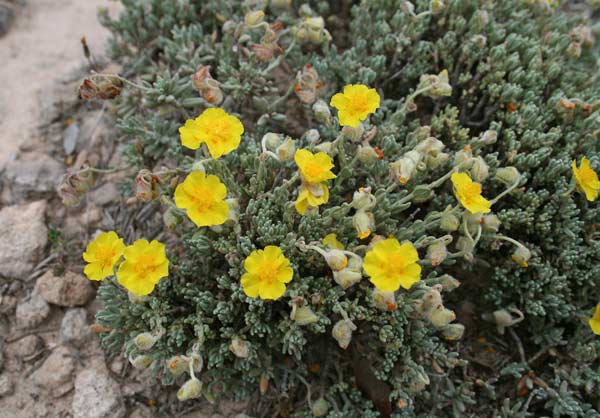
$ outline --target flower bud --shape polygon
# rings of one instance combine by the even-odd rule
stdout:
[[[459,229],[460,224],[460,220],[457,216],[453,214],[448,212],[444,212],[441,216],[440,223],[440,227],[443,231],[448,232],[453,232]]]
[[[171,231],[180,223],[181,223],[182,219],[177,213],[176,209],[172,208],[168,208],[163,214],[163,221],[168,230]]]
[[[421,203],[427,201],[433,197],[434,196],[434,192],[432,189],[425,185],[419,185],[414,188],[413,193],[413,198],[412,200],[416,203]]]
[[[356,228],[358,238],[361,239],[367,238],[375,227],[375,223],[373,213],[362,210],[357,210],[352,219],[353,226]]]
[[[425,314],[437,307],[441,305],[442,301],[442,297],[440,291],[436,288],[432,287],[426,291],[421,300],[423,302],[419,306],[419,311]]]
[[[353,142],[360,142],[362,139],[363,135],[365,131],[364,127],[362,123],[358,123],[360,124],[356,127],[344,126],[341,131],[345,136]]]
[[[446,340],[453,341],[460,339],[463,336],[465,328],[463,324],[449,324],[444,327],[441,330],[442,335]]]
[[[350,268],[346,268],[338,271],[333,271],[333,275],[334,281],[344,289],[346,289],[357,283],[361,281],[362,277],[362,273]]]
[[[172,375],[176,377],[181,375],[186,372],[189,368],[189,364],[187,359],[182,356],[173,356],[167,360],[166,365],[167,368]]]
[[[270,0],[269,5],[272,8],[278,10],[284,10],[288,9],[291,3],[291,0]]]
[[[416,151],[423,154],[436,155],[442,151],[446,147],[443,143],[434,137],[431,136],[419,142],[415,148]]]
[[[297,324],[301,326],[308,325],[312,323],[318,322],[318,316],[313,312],[311,308],[307,306],[303,306],[299,307],[295,304],[293,304],[292,309],[290,316],[290,319],[294,320]]]
[[[431,0],[430,5],[430,9],[433,14],[438,14],[442,12],[445,8],[446,6],[442,0]]]
[[[276,149],[281,143],[281,138],[279,134],[271,132],[269,132],[264,135],[263,134],[262,141],[260,141],[264,144],[267,149]]]
[[[410,151],[405,154],[400,159],[395,162],[390,164],[390,174],[391,178],[401,184],[406,184],[413,176],[416,172],[417,166],[421,160],[422,156],[419,152],[415,151]]]
[[[302,103],[311,104],[316,100],[318,90],[323,86],[323,83],[319,81],[319,77],[317,71],[313,68],[311,64],[307,64],[297,73],[294,87],[294,91]],[[308,33],[305,34],[308,38]]]
[[[524,320],[524,314],[520,310],[516,309],[511,309],[510,311],[506,309],[501,309],[493,312],[491,316],[487,314],[482,315],[483,319],[490,321],[490,320],[496,322],[497,330],[500,335],[504,335],[505,329],[521,322]],[[513,315],[513,313],[517,315],[516,319]]]
[[[445,274],[441,276],[440,275],[439,282],[442,286],[443,290],[449,292],[454,290],[459,287],[461,283],[455,278],[450,275],[446,274]]]
[[[469,169],[473,161],[472,151],[471,151],[470,147],[466,147],[466,148],[459,151],[455,154],[454,162],[456,167],[465,168]]]
[[[231,342],[230,347],[230,351],[236,356],[240,358],[246,358],[250,355],[249,348],[249,344],[245,341],[237,337],[234,337]]]
[[[354,192],[352,201],[351,206],[357,210],[363,210],[370,209],[374,206],[375,198],[371,192],[371,187],[364,187],[366,188],[361,187],[356,191]]]
[[[324,256],[327,263],[330,268],[335,271],[337,270],[341,270],[347,267],[348,263],[348,260],[346,256],[343,251],[335,249],[326,252]]]
[[[308,143],[313,145],[317,143],[320,139],[320,134],[318,130],[316,129],[309,129],[309,130],[305,132],[304,136]]]
[[[220,83],[211,76],[208,66],[203,66],[199,71],[193,74],[192,79],[192,84],[194,87],[202,96],[207,102],[216,105],[220,104],[223,100],[223,94],[220,87]]]
[[[352,332],[357,329],[356,325],[349,319],[344,319],[337,322],[334,326],[332,330],[332,334],[333,338],[337,341],[340,348],[345,349],[347,348],[351,341],[352,336]]]
[[[523,246],[517,246],[516,250],[514,251],[512,255],[512,259],[516,262],[522,267],[524,268],[528,267],[528,262],[531,258],[531,254],[530,250]]]
[[[439,329],[444,327],[456,319],[455,313],[451,310],[447,309],[441,304],[431,310],[428,315],[428,318],[435,327]]]
[[[129,357],[129,360],[132,366],[137,369],[145,369],[149,367],[152,363],[154,359],[150,356],[146,355],[139,355],[135,357]]]
[[[239,210],[240,212],[239,200],[236,198],[227,198],[229,199],[225,199],[225,204],[226,202],[229,208],[228,216],[228,220],[232,221],[237,223],[239,218]]]
[[[316,120],[320,123],[325,124],[329,124],[331,121],[331,117],[332,117],[330,108],[324,100],[319,99],[313,104],[312,109]]]
[[[498,134],[496,130],[487,130],[482,134],[481,139],[484,144],[489,145],[496,143],[497,141]]]
[[[431,265],[435,267],[441,264],[448,256],[448,252],[445,244],[440,241],[436,241],[429,246],[427,250],[427,256],[431,261]]]
[[[372,296],[374,304],[376,308],[382,311],[393,311],[397,309],[395,298],[395,293],[390,291],[381,291],[376,288],[374,288],[372,292]]]
[[[223,23],[222,28],[222,32],[225,34],[229,35],[233,35],[234,34],[237,27],[237,23],[232,20],[228,20]]]
[[[312,413],[314,417],[322,417],[326,415],[329,409],[329,405],[327,401],[322,397],[316,400],[318,401],[313,402],[312,407]]]
[[[294,141],[290,137],[286,137],[283,143],[276,148],[276,153],[280,161],[286,161],[291,160],[294,156],[295,150],[296,150]]]
[[[482,228],[483,226],[483,231],[488,232],[493,232],[495,233],[499,231],[501,225],[501,221],[499,219],[496,215],[484,215],[483,217]]]
[[[178,400],[183,401],[198,398],[202,393],[202,382],[196,378],[192,377],[192,378],[185,382],[177,392],[177,396]]]
[[[467,238],[463,236],[460,236],[456,243],[456,248],[460,251],[464,252],[463,258],[464,257],[469,262],[473,260],[473,254],[474,246],[472,240]]]
[[[511,166],[507,167],[498,168],[496,172],[495,178],[506,185],[510,186],[514,184],[520,180],[520,172],[514,167]]]
[[[377,153],[374,148],[369,145],[364,145],[366,146],[358,145],[357,155],[360,162],[367,165],[372,165],[380,159]]]
[[[470,171],[471,176],[474,181],[480,182],[486,179],[489,175],[489,168],[487,164],[484,159],[480,156],[474,158]]]
[[[147,351],[151,349],[159,338],[159,337],[155,336],[148,332],[143,333],[139,334],[134,338],[133,342],[137,348],[141,351]]]
[[[244,24],[249,27],[254,27],[258,25],[264,20],[265,14],[262,10],[257,10],[255,11],[251,11],[247,12],[244,18]]]
[[[324,153],[330,155],[332,148],[333,145],[331,141],[326,141],[316,146],[315,147],[316,150]]]

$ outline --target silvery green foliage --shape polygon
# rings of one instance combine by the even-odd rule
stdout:
[[[256,415],[291,410],[296,417],[309,417],[326,400],[329,418],[386,416],[389,393],[394,417],[427,416],[526,417],[530,415],[600,417],[600,340],[590,332],[585,320],[600,298],[600,248],[596,223],[600,214],[598,202],[587,202],[580,193],[569,193],[572,160],[585,155],[600,168],[600,90],[597,46],[590,43],[586,19],[551,8],[545,1],[486,1],[464,0],[422,1],[379,0],[312,2],[260,1],[122,0],[124,11],[117,21],[101,16],[114,35],[110,51],[124,66],[124,74],[145,86],[145,91],[126,88],[118,103],[119,126],[127,139],[123,153],[133,165],[152,169],[161,164],[189,170],[195,157],[181,146],[177,130],[189,115],[196,116],[209,104],[192,88],[191,75],[207,64],[226,95],[222,107],[241,116],[246,129],[240,148],[221,161],[206,163],[206,170],[219,176],[240,200],[240,221],[215,230],[197,229],[185,222],[175,228],[170,248],[171,274],[147,300],[133,302],[109,280],[99,290],[106,308],[98,314],[98,322],[114,330],[103,336],[104,347],[115,352],[122,350],[139,365],[152,360],[153,371],[166,384],[184,384],[187,374],[175,378],[166,365],[172,357],[199,354],[204,360],[204,395],[211,400],[224,395],[254,400]],[[455,199],[448,183],[438,186],[432,196],[415,193],[419,186],[433,182],[453,167],[452,157],[468,146],[488,165],[489,176],[482,181],[485,196],[494,197],[507,188],[494,178],[500,167],[515,166],[522,175],[519,186],[492,207],[501,222],[500,232],[521,242],[533,253],[526,269],[510,260],[514,248],[495,238],[495,231],[485,231],[478,246],[462,258],[450,257],[436,267],[425,266],[423,281],[409,292],[398,291],[395,311],[384,312],[374,307],[367,279],[347,291],[336,285],[323,259],[316,253],[303,251],[296,242],[317,241],[331,231],[350,249],[359,246],[346,198],[360,186],[371,186],[377,199],[377,233],[415,242],[423,259],[429,244],[449,232],[441,229],[442,213]],[[294,163],[261,158],[260,139],[269,131],[293,137],[297,147],[310,147],[308,128],[318,129],[320,143],[334,140],[340,132],[336,121],[316,115],[312,106],[300,102],[293,93],[294,77],[309,62],[325,85],[318,94],[326,101],[347,83],[364,83],[379,90],[383,103],[366,128],[377,127],[371,142],[385,157],[366,164],[354,158],[358,148],[349,141],[336,150],[337,179],[331,184],[331,201],[315,216],[298,217],[292,207],[296,192],[282,181],[294,175]],[[295,277],[285,297],[273,304],[246,298],[238,283],[244,259],[254,248],[278,244],[295,267]],[[446,306],[455,309],[468,331],[462,343],[448,342],[414,307],[432,287],[443,285],[446,272],[458,278],[463,286],[443,298]],[[452,158],[438,167],[419,170],[406,186],[393,187],[388,165],[414,148],[425,134],[441,140]],[[281,54],[264,63],[253,54],[249,44],[258,43],[262,32],[242,29],[246,12],[265,9],[267,22],[282,22]],[[418,96],[408,102],[422,75],[439,73],[447,68],[453,95],[440,98]],[[331,337],[331,328],[345,312],[357,326],[350,348],[342,351]],[[323,16],[327,30],[316,42],[306,41],[293,32],[308,16]],[[290,299],[304,297],[318,317],[318,322],[301,326],[290,319]],[[501,325],[480,319],[511,311],[524,313],[524,321],[498,336]],[[132,340],[144,331],[161,335],[151,349],[141,353]],[[240,358],[229,349],[234,338],[247,343],[248,355]],[[463,229],[454,233],[453,252]],[[258,388],[267,380],[269,388],[261,395]]]

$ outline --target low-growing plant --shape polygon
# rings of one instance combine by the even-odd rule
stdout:
[[[571,13],[568,4],[539,0],[480,0],[265,1],[122,0],[125,9],[117,20],[101,12],[102,22],[113,32],[110,54],[124,66],[123,75],[95,73],[83,82],[79,95],[86,99],[115,99],[124,157],[137,172],[131,183],[131,204],[160,208],[164,229],[157,237],[145,236],[128,246],[115,232],[104,233],[89,244],[84,256],[88,278],[102,281],[98,291],[105,307],[97,315],[103,347],[114,353],[124,353],[135,367],[148,368],[166,385],[179,385],[178,399],[236,397],[251,400],[250,409],[257,416],[331,417],[477,416],[486,417],[567,416],[598,417],[600,393],[600,307],[600,243],[597,229],[600,156],[600,86],[593,26],[584,12]],[[66,176],[60,190],[67,203],[75,203],[87,186],[89,166]]]

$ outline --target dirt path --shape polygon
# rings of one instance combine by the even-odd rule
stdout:
[[[80,38],[86,36],[90,48],[97,54],[103,54],[108,33],[98,22],[96,13],[99,6],[108,7],[112,14],[118,10],[118,3],[110,0],[27,0],[25,7],[20,10],[14,24],[7,34],[0,39],[0,142],[0,172],[8,159],[13,156],[23,141],[37,134],[38,97],[47,89],[56,78],[64,76],[81,65],[84,60]]]

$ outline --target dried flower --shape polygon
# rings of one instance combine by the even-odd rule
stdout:
[[[361,84],[353,85],[345,85],[343,93],[337,93],[331,99],[330,105],[338,109],[338,116],[340,125],[345,126],[356,127],[372,113],[376,111],[380,106],[380,97],[376,90]]]
[[[150,171],[146,169],[141,169],[137,175],[134,182],[134,188],[136,199],[140,201],[150,201],[158,197],[158,186],[160,182],[159,177],[155,175]]]
[[[220,83],[211,76],[209,66],[203,66],[199,71],[193,74],[192,79],[192,83],[195,89],[199,91],[203,98],[209,103],[216,105],[220,104],[223,100],[223,94],[220,87]]]
[[[181,375],[186,372],[189,368],[189,362],[185,357],[181,356],[174,356],[167,360],[166,365],[167,368],[172,375],[176,377]]]
[[[399,159],[395,162],[390,164],[390,175],[392,179],[401,184],[405,184],[413,177],[422,158],[422,154],[419,152],[414,150],[406,153]]]
[[[276,246],[268,246],[261,250],[255,250],[245,259],[244,266],[246,271],[241,278],[241,285],[246,295],[253,298],[270,299],[275,300],[280,298],[284,293],[286,289],[285,284],[291,282],[293,275],[293,271],[290,265],[290,261],[284,255],[281,249]]]
[[[304,66],[301,71],[298,71],[294,86],[294,91],[302,103],[310,104],[314,103],[319,91],[323,87],[323,83],[319,81],[319,77],[317,72],[310,63]],[[316,108],[321,112],[325,110],[319,107]],[[320,116],[327,116],[322,114]],[[327,107],[327,113],[329,110]]]
[[[206,176],[204,172],[192,172],[186,178],[175,190],[174,195],[175,204],[178,208],[185,209],[189,218],[199,227],[208,226],[221,225],[227,221],[229,212],[229,206],[225,201],[227,193],[226,187],[217,176],[213,175]]]
[[[325,182],[316,184],[306,183],[300,187],[298,197],[295,203],[295,208],[300,215],[305,215],[307,209],[317,207],[328,202],[329,198],[329,189]]]
[[[511,167],[506,167],[498,168],[496,172],[495,178],[508,186],[515,184],[516,182],[520,180],[520,175],[518,170],[514,167],[510,166]]]
[[[359,239],[364,239],[368,237],[372,232],[375,228],[375,221],[374,216],[371,212],[367,211],[361,209],[356,211],[352,218],[352,223],[356,230]]]
[[[244,340],[235,336],[231,341],[231,343],[229,348],[232,353],[237,357],[242,358],[247,358],[250,353],[249,348],[250,350],[249,344]]]
[[[382,291],[376,288],[374,288],[372,292],[372,296],[374,304],[375,304],[376,308],[382,311],[393,311],[397,309],[397,305],[395,299],[395,292],[391,291]]]
[[[322,397],[321,397],[314,402],[313,401],[312,408],[312,413],[314,417],[322,417],[326,415],[329,409],[329,403]]]
[[[337,341],[340,348],[345,349],[347,348],[351,341],[352,336],[352,332],[357,329],[356,325],[349,319],[342,319],[335,324],[332,330],[332,334],[333,338]]]
[[[114,231],[110,231],[99,234],[96,239],[88,244],[86,250],[83,254],[83,258],[88,264],[84,267],[84,272],[88,279],[98,281],[102,280],[114,274],[114,268],[121,258],[123,254],[125,247],[123,240]]]
[[[185,382],[177,392],[177,396],[178,400],[183,401],[197,398],[201,396],[202,392],[202,382],[193,376],[192,378]]]
[[[417,262],[419,259],[418,254],[414,246],[409,241],[401,244],[394,238],[389,238],[378,242],[366,255],[363,266],[364,270],[376,288],[382,291],[397,291],[401,286],[405,289],[410,289],[412,285],[420,280],[421,267]]]
[[[528,267],[528,262],[531,257],[531,253],[530,250],[525,247],[521,245],[517,246],[514,252],[511,257],[516,262],[522,267],[524,268]]]
[[[186,147],[192,149],[196,149],[205,142],[212,158],[218,158],[229,153],[238,148],[241,140],[241,136],[244,132],[244,128],[241,121],[236,117],[229,114],[220,108],[208,108],[199,116],[195,119],[188,119],[183,127],[178,128],[180,135],[182,144]]]
[[[313,312],[311,308],[307,306],[303,306],[299,307],[295,304],[292,305],[292,310],[290,314],[290,319],[294,320],[298,325],[302,326],[317,322],[319,317]]]
[[[296,152],[295,143],[290,137],[286,137],[283,143],[277,147],[275,152],[277,155],[280,161],[284,161],[291,160]]]
[[[116,276],[119,283],[128,290],[138,295],[146,295],[151,293],[158,282],[164,277],[168,276],[169,261],[166,256],[165,245],[155,240],[149,242],[143,238],[134,242],[134,244],[125,248],[123,253],[125,261],[119,267]]]

